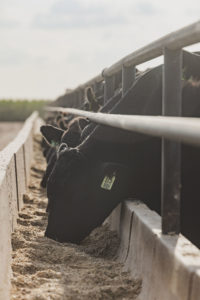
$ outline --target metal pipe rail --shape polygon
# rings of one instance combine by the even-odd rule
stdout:
[[[105,80],[104,89],[104,103],[114,95],[115,77],[118,71],[122,72],[122,98],[135,80],[136,75],[136,65],[143,63],[159,56],[164,55],[163,79],[162,102],[162,116],[181,117],[182,87],[181,83],[182,73],[182,48],[189,45],[200,42],[200,20],[193,24],[171,33],[128,55],[123,58],[108,68],[104,69],[100,74],[68,93],[67,96],[79,100],[80,91],[83,91],[85,87],[90,85],[95,88],[101,81]],[[181,148],[180,141],[196,145],[200,142],[198,133],[199,123],[197,119],[186,119],[174,118],[170,119],[166,118],[145,116],[135,116],[132,118],[123,116],[123,120],[135,122],[134,128],[131,122],[129,124],[130,128],[148,134],[153,134],[157,131],[158,136],[162,136],[161,165],[162,165],[161,182],[161,203],[162,225],[162,231],[164,234],[169,233],[180,233],[180,217],[181,163]],[[107,116],[106,117],[113,124],[119,121],[119,116]],[[102,117],[98,114],[98,122],[102,122]],[[146,123],[151,117],[151,125],[148,121],[148,127]],[[176,127],[170,125],[172,120]],[[175,141],[167,140],[164,138],[174,139]],[[91,114],[90,116],[91,120],[95,120]],[[79,115],[87,116],[84,112]],[[161,128],[158,129],[158,123]],[[152,129],[151,133],[148,132]]]
[[[53,107],[47,109],[47,111],[53,111],[62,112],[85,117],[96,123],[110,126],[122,129],[145,134],[157,137],[162,137],[173,140],[196,146],[200,146],[200,118],[176,117],[153,116],[133,115],[108,114],[104,113],[97,113],[89,112],[71,108]]]
[[[132,65],[138,65],[154,58],[161,56],[163,54],[163,50],[166,46],[169,49],[174,50],[182,48],[187,46],[193,44],[200,42],[200,20],[192,24],[183,28],[173,32],[155,41],[146,46],[139,49],[124,57],[109,67],[104,69],[101,73],[84,83],[73,89],[73,94],[76,90],[81,89],[100,81],[104,80],[104,77],[108,77],[113,75],[123,67],[123,66],[128,67]]]

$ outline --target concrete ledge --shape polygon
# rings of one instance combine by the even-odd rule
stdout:
[[[120,245],[118,253],[118,255],[120,262],[125,263],[126,260],[129,252],[130,239],[131,235],[130,236],[131,231],[132,221],[132,212],[131,210],[126,208],[126,204],[122,204],[121,207],[121,212],[120,216],[121,216],[119,224],[119,236],[121,237],[120,241]],[[115,216],[115,225],[116,223],[116,214]]]
[[[3,175],[1,171],[0,176],[0,299],[9,299],[9,294],[10,278],[11,272],[10,268],[11,260],[11,231],[10,216],[9,197],[7,188],[6,173],[5,171]]]
[[[196,271],[193,277],[191,289],[191,298],[188,299],[192,300],[195,300],[200,299],[200,267],[199,265],[199,270]]]
[[[124,205],[120,204],[115,208],[115,210],[113,212],[109,217],[109,219],[110,229],[114,231],[115,229],[120,236],[120,226],[121,228],[119,220],[121,219],[122,207]]]
[[[26,173],[25,162],[24,145],[20,145],[22,146],[14,153],[15,160],[16,176],[17,187],[18,199],[18,210],[20,211],[23,207],[23,194],[25,193],[26,189]]]
[[[30,178],[30,170],[32,158],[33,152],[33,144],[32,137],[33,129],[32,132],[27,138],[23,146],[24,158],[25,164],[26,182],[26,186],[28,186]]]
[[[6,173],[6,180],[7,194],[9,201],[10,214],[10,218],[11,230],[13,231],[16,226],[17,217],[18,213],[18,207],[16,199],[18,199],[17,188],[16,174],[15,165],[15,158],[16,157],[12,156],[10,161],[7,166]]]
[[[32,135],[34,124],[37,118],[38,114],[35,112],[26,120],[23,127],[12,142],[0,152],[0,299],[9,299],[11,268],[10,269],[11,261],[11,234],[15,227],[18,211],[23,207],[23,194],[25,193],[27,184],[29,180],[29,173],[32,156]]]
[[[145,205],[141,203],[132,201],[126,201],[122,207],[122,211],[118,220],[118,226],[115,218],[115,226],[120,228],[119,232],[121,243],[119,251],[119,259],[124,265],[124,269],[130,271],[133,277],[142,278],[142,291],[137,300],[187,300],[200,300],[200,250],[182,235],[167,236],[161,234],[161,220],[160,216]],[[117,212],[114,212],[114,216],[116,217]]]

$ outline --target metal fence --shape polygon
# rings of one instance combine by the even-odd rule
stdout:
[[[128,55],[108,68],[104,69],[103,72],[75,89],[70,93],[79,98],[82,97],[82,90],[88,86],[95,86],[105,79],[104,94],[105,103],[114,93],[114,84],[115,74],[121,70],[122,72],[122,96],[128,90],[135,80],[135,69],[137,65],[162,55],[164,55],[162,104],[162,111],[163,117],[153,116],[121,116],[97,113],[86,112],[74,109],[67,109],[55,107],[49,108],[49,110],[58,111],[66,111],[73,114],[84,116],[90,119],[94,122],[138,132],[161,137],[162,139],[162,150],[161,165],[162,163],[161,198],[162,232],[165,234],[170,233],[180,233],[180,199],[181,177],[181,146],[180,142],[183,142],[200,146],[200,120],[196,118],[181,118],[181,89],[182,67],[182,48],[186,46],[200,42],[200,21],[197,22],[174,32]]]

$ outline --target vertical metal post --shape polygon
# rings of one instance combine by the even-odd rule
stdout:
[[[80,107],[80,89],[79,87],[76,91],[77,97],[76,95],[77,101],[77,107],[76,105],[77,108]]]
[[[95,82],[94,87],[95,96],[96,95],[100,95],[98,94],[101,93],[101,86],[102,82]]]
[[[104,103],[106,103],[114,94],[114,75],[112,76],[105,76],[104,94]]]
[[[73,91],[70,95],[71,107],[75,107],[74,104],[74,95]]]
[[[114,81],[115,86],[115,90],[119,88],[122,82],[122,69],[116,73],[115,76],[115,83]]]
[[[97,93],[98,89],[98,83],[96,81],[93,85],[93,89],[95,94]]]
[[[97,98],[99,93],[98,89],[99,91],[99,86],[98,82],[95,82],[93,85],[93,89],[95,96],[95,98]]]
[[[76,107],[79,108],[80,104],[80,92],[79,88],[76,92]]]
[[[135,75],[136,71],[135,66],[128,66],[130,67],[123,66],[122,69],[122,96],[124,96],[124,95],[128,89],[129,89],[135,80]]]
[[[94,82],[91,86],[94,92],[95,95],[96,93],[96,82]]]
[[[78,94],[75,90],[73,94],[74,94],[74,107],[77,108],[78,98]]]
[[[72,95],[73,107],[76,108],[76,96],[75,98],[76,95],[74,91],[73,91]]]
[[[84,100],[84,88],[80,87],[79,92],[79,106],[81,106],[83,104]]]
[[[162,151],[161,158],[162,162],[161,181],[161,203],[162,225],[162,230],[163,234],[173,233],[174,234],[180,232],[180,202],[181,180],[181,144],[178,142],[173,142],[168,140],[162,139]],[[162,109],[162,114],[166,116],[181,116],[182,96],[181,86],[182,72],[182,50],[170,50],[165,47],[164,52],[163,86]]]
[[[133,66],[125,67],[123,64],[122,69],[121,75],[122,87],[122,97],[124,96],[126,92],[131,86],[135,80],[135,66]],[[116,230],[118,233],[119,235],[120,231],[119,224],[120,224],[119,220],[120,220],[122,216],[121,215],[123,212],[123,204],[119,204],[115,210],[113,212],[109,218],[111,225],[112,230]],[[118,76],[119,78],[119,74],[118,72]]]

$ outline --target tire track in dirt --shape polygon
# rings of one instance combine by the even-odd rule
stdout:
[[[47,215],[45,211],[47,203],[46,192],[40,186],[40,181],[46,165],[40,147],[41,137],[37,135],[34,142],[34,162],[31,171],[31,180],[28,191],[24,198],[25,203],[24,207],[19,215],[17,228],[12,237],[13,255],[12,269],[13,271],[11,299],[23,300],[28,299],[37,300],[60,299],[82,300],[117,299],[135,299],[139,293],[141,288],[141,280],[133,280],[127,272],[123,272],[122,265],[115,260],[119,242],[115,232],[111,232],[106,225],[100,227],[93,231],[80,245],[76,245],[68,243],[62,244],[44,237],[44,232],[47,222]]]

